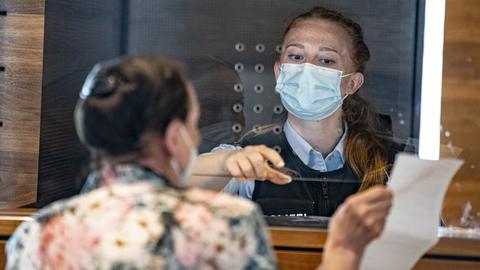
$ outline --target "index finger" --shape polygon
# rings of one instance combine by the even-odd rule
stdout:
[[[266,177],[266,179],[270,180],[272,183],[282,185],[290,183],[292,180],[292,179],[289,175],[282,173],[282,172],[268,166],[268,164],[265,164],[266,172],[267,172]]]
[[[278,152],[271,148],[269,148],[265,146],[259,146],[258,149],[259,153],[268,161],[272,163],[275,167],[280,168],[284,167],[285,165],[283,159]]]

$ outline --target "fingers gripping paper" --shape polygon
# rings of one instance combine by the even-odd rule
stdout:
[[[360,269],[365,270],[387,269],[396,270],[411,269],[420,257],[426,253],[438,240],[437,232],[442,204],[445,193],[452,178],[463,163],[463,161],[454,159],[436,160],[422,160],[412,155],[404,154],[397,154],[389,185],[394,194],[393,205],[382,235],[367,247]]]

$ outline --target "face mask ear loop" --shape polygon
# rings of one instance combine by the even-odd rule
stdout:
[[[354,74],[356,72],[354,72],[340,76],[342,78],[350,76]],[[346,94],[342,99],[342,104],[346,98],[351,94],[347,93]]]
[[[178,179],[180,179],[182,175],[181,169],[178,162],[177,161],[172,159],[171,161],[170,159],[170,163],[171,167],[173,170]]]
[[[170,162],[171,167],[176,175],[179,181],[182,182],[183,175],[182,170],[180,166],[178,161],[172,159]],[[192,143],[188,135],[185,127],[183,125],[180,130],[181,135],[185,143],[190,147],[192,146]]]
[[[189,135],[185,126],[182,126],[180,130],[181,135],[184,141],[188,146],[188,147],[192,148],[194,147],[193,144],[192,139],[191,141],[190,135]]]
[[[344,78],[352,75],[356,72],[353,72],[348,74],[342,75],[339,77]]]
[[[182,136],[184,141],[190,148],[190,157],[188,162],[181,175],[179,184],[181,187],[185,187],[189,185],[190,179],[194,170],[196,162],[198,155],[197,149],[193,143],[193,141],[189,134],[188,134],[187,130],[185,126],[184,125],[180,131],[181,135]]]

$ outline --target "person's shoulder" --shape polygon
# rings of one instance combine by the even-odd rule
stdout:
[[[231,219],[237,219],[250,216],[258,211],[257,207],[252,201],[231,195],[226,193],[204,190],[196,188],[186,190],[182,192],[185,199],[182,203],[184,205],[193,205],[197,207],[203,207],[211,212],[211,214],[218,218]]]
[[[106,213],[112,215],[118,212],[124,214],[141,209],[141,211],[152,210],[160,214],[165,213],[173,214],[183,207],[203,207],[216,216],[228,218],[236,218],[247,215],[256,210],[256,205],[252,202],[248,200],[232,196],[228,194],[194,188],[182,189],[160,186],[145,181],[145,182],[118,184],[102,187],[78,196],[56,202],[42,209],[34,216],[34,220],[41,224],[45,224],[57,216],[70,215],[83,221],[90,218],[95,219],[104,217]]]
[[[37,224],[43,227],[48,226],[60,220],[63,222],[67,221],[84,223],[93,228],[98,229],[96,221],[106,221],[114,215],[125,215],[138,208],[150,208],[157,195],[157,191],[162,188],[154,183],[145,182],[127,183],[121,183],[109,186],[100,187],[89,192],[78,195],[70,198],[57,201],[41,209],[32,216],[32,220],[28,224]],[[73,224],[63,224],[67,226]]]
[[[120,184],[99,188],[90,192],[62,201],[54,203],[38,212],[31,221],[22,224],[8,243],[8,254],[10,269],[39,269],[43,268],[62,269],[72,265],[87,269],[91,268],[95,265],[112,266],[127,266],[137,269],[148,268],[152,262],[149,258],[158,258],[159,253],[166,256],[160,263],[168,265],[177,263],[170,258],[179,258],[180,263],[187,265],[192,254],[199,257],[206,257],[201,252],[202,246],[213,249],[218,239],[233,242],[224,245],[228,254],[243,255],[234,263],[240,265],[245,258],[255,257],[259,243],[255,241],[240,250],[229,250],[235,246],[237,237],[255,238],[259,227],[263,225],[259,209],[251,202],[225,194],[197,189],[179,189],[161,186],[146,182]],[[157,251],[152,251],[151,246],[160,244]],[[194,246],[200,249],[195,251],[190,250],[192,242]],[[176,246],[183,247],[177,252]]]
[[[92,215],[96,212],[101,213],[100,209],[106,207],[112,208],[118,211],[127,207],[130,209],[140,209],[143,211],[154,211],[162,216],[172,216],[174,221],[178,221],[177,218],[183,211],[187,210],[187,216],[191,211],[198,210],[207,213],[218,218],[231,219],[236,219],[248,216],[257,211],[256,205],[251,201],[220,192],[209,191],[197,188],[180,189],[169,187],[162,187],[151,183],[143,182],[144,183],[124,184],[120,184],[98,189],[84,195],[79,198],[64,203],[63,208],[75,208],[75,212],[84,212],[84,208],[89,209],[95,209],[98,211],[85,212],[85,215]],[[127,204],[123,208],[121,204]]]

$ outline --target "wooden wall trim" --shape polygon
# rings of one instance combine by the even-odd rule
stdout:
[[[6,16],[0,16],[0,65],[5,68],[0,74],[0,119],[2,123],[0,127],[0,208],[12,208],[36,202],[37,196],[38,162],[40,139],[40,122],[43,64],[44,28],[44,0],[24,0],[26,1],[6,0],[0,3],[0,10],[6,11]]]
[[[32,14],[43,15],[44,13],[45,0],[2,0],[0,3],[0,11],[7,11],[9,15],[10,14]]]

